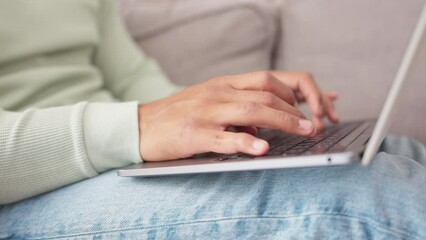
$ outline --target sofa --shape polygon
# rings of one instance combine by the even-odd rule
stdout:
[[[308,0],[155,0],[117,0],[125,24],[136,43],[143,51],[158,61],[173,82],[184,85],[192,85],[216,76],[271,69],[311,72],[324,90],[335,90],[339,92],[339,99],[335,106],[343,121],[377,117],[393,80],[421,10],[423,0],[398,1],[374,0]],[[426,42],[426,35],[400,97],[394,116],[390,132],[415,138],[426,144],[426,97],[424,93],[426,86]]]

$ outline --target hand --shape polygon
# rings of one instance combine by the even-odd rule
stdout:
[[[310,110],[313,115],[313,119],[312,120],[317,130],[322,130],[324,127],[324,122],[323,120],[325,114],[332,123],[339,123],[339,118],[337,114],[334,109],[333,101],[337,99],[337,92],[326,92],[322,93],[316,83],[312,75],[308,73],[304,72],[290,72],[272,71],[271,74],[288,86],[294,91],[296,98],[297,102],[300,103],[307,102],[309,106]]]
[[[140,148],[141,156],[146,161],[156,161],[186,158],[198,153],[213,152],[228,154],[239,152],[255,155],[264,155],[268,150],[269,146],[267,142],[254,136],[257,127],[276,129],[305,136],[312,136],[317,130],[311,121],[306,120],[302,113],[294,106],[303,96],[311,107],[323,104],[325,99],[311,96],[323,95],[318,88],[312,87],[313,80],[303,80],[305,75],[296,73],[264,72],[256,72],[242,75],[215,78],[206,82],[190,87],[176,95],[151,103],[139,106]],[[230,127],[243,130],[240,132],[225,131]],[[279,81],[274,75],[278,75]]]

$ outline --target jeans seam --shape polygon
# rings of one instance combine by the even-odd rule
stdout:
[[[389,233],[393,235],[403,235],[410,239],[420,239],[403,230],[395,229],[385,226],[377,221],[366,218],[361,218],[357,216],[346,215],[344,214],[322,213],[313,213],[309,214],[300,215],[278,216],[243,216],[223,218],[214,218],[202,220],[185,221],[174,223],[141,227],[141,225],[135,225],[131,227],[113,229],[111,230],[103,230],[72,234],[67,234],[59,236],[29,238],[34,240],[39,239],[49,239],[62,238],[83,236],[110,233],[120,232],[124,231],[141,230],[148,230],[158,228],[170,227],[173,226],[188,225],[213,222],[225,221],[242,220],[247,219],[251,220],[260,219],[294,219],[307,217],[314,216],[329,216],[343,218],[355,219],[361,223],[365,223],[369,224],[374,228],[379,231]]]

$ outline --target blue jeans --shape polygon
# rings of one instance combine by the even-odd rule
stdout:
[[[426,149],[419,144],[407,139],[388,137],[382,146],[383,152],[378,153],[371,166],[366,168],[359,165],[258,171],[149,178],[118,178],[114,170],[93,178],[17,203],[0,207],[0,238],[23,239],[227,239],[403,239],[426,239]]]

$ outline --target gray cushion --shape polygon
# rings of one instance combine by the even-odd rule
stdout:
[[[231,1],[225,0],[182,0],[178,1],[168,0],[154,0],[134,1],[122,0],[121,5],[121,11],[130,32],[140,47],[148,54],[157,59],[170,77],[175,82],[188,85],[206,80],[216,76],[259,70],[269,69],[271,65],[271,53],[276,37],[278,8],[262,1],[250,0],[235,0]]]

